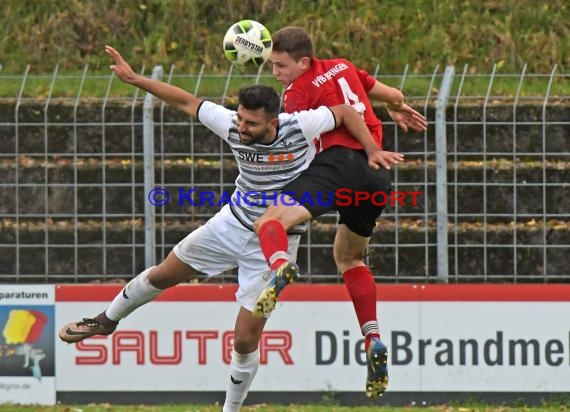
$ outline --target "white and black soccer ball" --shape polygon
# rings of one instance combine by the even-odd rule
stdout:
[[[223,41],[223,48],[226,58],[232,63],[238,66],[246,66],[257,67],[265,63],[270,56],[272,49],[272,41],[270,31],[262,24],[253,20],[242,20],[232,24],[225,34]]]

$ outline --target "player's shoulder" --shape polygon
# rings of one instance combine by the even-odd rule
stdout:
[[[296,127],[299,122],[306,122],[311,120],[318,119],[317,120],[324,116],[330,116],[331,112],[328,106],[324,105],[319,106],[314,108],[309,108],[296,110],[291,112],[283,112],[279,114],[280,128],[282,128],[282,126],[291,127],[291,126]]]
[[[328,78],[333,77],[341,73],[349,73],[354,74],[358,73],[358,68],[350,61],[346,59],[340,58],[335,58],[331,59],[316,59],[314,60],[310,70],[305,73],[311,78],[311,82],[320,76],[324,76]]]
[[[282,129],[292,127],[299,127],[299,122],[304,122],[326,115],[330,114],[330,109],[325,106],[320,106],[316,108],[297,110],[289,113],[287,112],[283,112],[279,114],[279,128]]]
[[[219,104],[212,101],[206,100],[202,100],[198,108],[198,115],[205,113],[223,113],[231,116],[231,115],[235,114],[235,111],[225,107],[225,106]]]
[[[344,65],[350,67],[355,67],[355,66],[350,60],[343,58],[332,58],[330,59],[315,59],[314,62],[318,66],[328,69],[335,67],[339,65]]]
[[[301,112],[297,111],[292,112],[282,112],[278,115],[279,123],[279,127],[280,131],[296,127],[299,127],[298,122],[299,124],[299,118],[302,118],[304,114],[304,111]]]

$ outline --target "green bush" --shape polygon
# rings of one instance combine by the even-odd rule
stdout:
[[[305,27],[314,37],[318,55],[325,58],[335,56],[348,57],[363,68],[374,69],[378,64],[384,73],[400,73],[407,64],[413,72],[429,72],[438,64],[469,65],[472,70],[488,73],[495,62],[501,70],[516,72],[526,63],[530,72],[550,72],[554,64],[560,64],[563,70],[570,62],[570,3],[566,0],[394,0],[389,2],[364,0],[170,0],[3,0],[0,4],[0,62],[4,72],[20,72],[29,63],[36,72],[51,72],[57,64],[64,69],[78,69],[87,64],[96,70],[106,70],[109,62],[103,51],[104,44],[111,44],[123,53],[135,65],[175,65],[178,70],[193,71],[204,63],[209,71],[225,71],[228,67],[221,49],[222,36],[230,24],[243,18],[251,18],[263,22],[272,32],[285,25],[299,25]]]

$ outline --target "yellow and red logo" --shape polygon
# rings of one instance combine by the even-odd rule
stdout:
[[[14,309],[9,312],[9,315],[3,330],[2,334],[7,344],[13,344],[34,343],[40,338],[44,327],[47,322],[47,316],[40,311],[30,310]]]

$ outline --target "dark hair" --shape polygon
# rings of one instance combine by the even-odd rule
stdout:
[[[303,57],[308,57],[312,60],[314,56],[314,48],[312,40],[310,36],[302,27],[292,26],[287,26],[280,29],[273,34],[272,33],[273,51],[288,53],[293,60],[298,61]]]
[[[277,117],[280,111],[280,98],[279,96],[273,87],[262,85],[255,85],[243,87],[239,90],[238,99],[238,103],[244,108],[250,110],[256,110],[262,108],[271,119]]]

